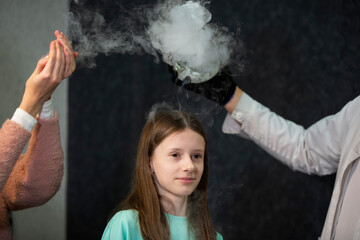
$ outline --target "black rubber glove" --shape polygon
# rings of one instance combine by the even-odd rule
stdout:
[[[236,88],[236,84],[234,81],[228,68],[226,67],[219,73],[209,80],[201,83],[191,83],[191,79],[188,77],[183,80],[178,79],[178,75],[176,71],[173,70],[172,66],[168,65],[169,72],[172,76],[171,79],[176,85],[183,86],[187,90],[192,91],[200,95],[221,105],[225,105],[232,97],[234,93]]]

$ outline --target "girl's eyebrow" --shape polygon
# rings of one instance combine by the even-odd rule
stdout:
[[[175,151],[181,151],[183,149],[179,148],[171,148],[168,150]]]
[[[168,150],[173,151],[181,151],[184,149],[178,148],[171,148]],[[205,150],[201,148],[199,149],[193,149],[190,151],[195,151],[196,152],[201,151],[199,152],[204,151],[205,151]]]

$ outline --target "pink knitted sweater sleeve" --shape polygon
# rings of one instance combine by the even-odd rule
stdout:
[[[31,135],[31,133],[22,127],[17,123],[8,119],[3,125],[0,131],[0,191],[2,190],[15,164],[22,152]]]
[[[63,175],[63,161],[64,157],[60,141],[60,135],[58,119],[58,115],[56,113],[53,119],[38,119],[39,122],[33,131],[30,139],[29,146],[26,152],[16,163],[2,192],[4,196],[7,205],[10,210],[17,210],[41,205],[48,201],[59,189]]]

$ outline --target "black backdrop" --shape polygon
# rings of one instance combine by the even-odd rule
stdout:
[[[204,123],[208,134],[210,159],[210,184],[209,203],[212,217],[219,232],[227,239],[316,239],[321,233],[332,191],[334,176],[318,177],[294,172],[271,157],[252,142],[233,136],[223,134],[220,127],[227,112],[206,100],[180,90],[170,82],[166,66],[162,63],[156,64],[152,56],[118,55],[99,55],[96,59],[97,67],[92,69],[80,68],[71,76],[69,90],[69,141],[67,213],[67,239],[100,239],[111,210],[126,196],[133,171],[138,138],[145,121],[146,115],[154,104],[165,101],[197,115]],[[325,116],[336,112],[351,99],[360,94],[360,83],[358,79],[360,71],[360,1],[325,0],[309,1],[301,0],[241,0],[213,0],[210,6],[214,21],[226,26],[233,32],[241,25],[241,37],[247,48],[247,64],[244,72],[235,79],[240,87],[254,98],[281,115],[306,127]],[[115,17],[117,5],[142,4],[149,1],[86,1],[83,7],[96,6],[110,17]],[[72,2],[69,11],[76,11]]]

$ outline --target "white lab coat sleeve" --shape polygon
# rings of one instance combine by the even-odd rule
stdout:
[[[281,117],[253,99],[245,93],[243,93],[233,113],[227,115],[223,125],[223,133],[236,134],[242,137],[250,139],[274,157],[282,162],[294,170],[300,171],[308,174],[325,175],[333,173],[337,171],[340,156],[343,146],[343,141],[348,130],[351,118],[351,111],[355,108],[351,102],[346,105],[341,111],[336,114],[324,118],[314,124],[307,129]]]

